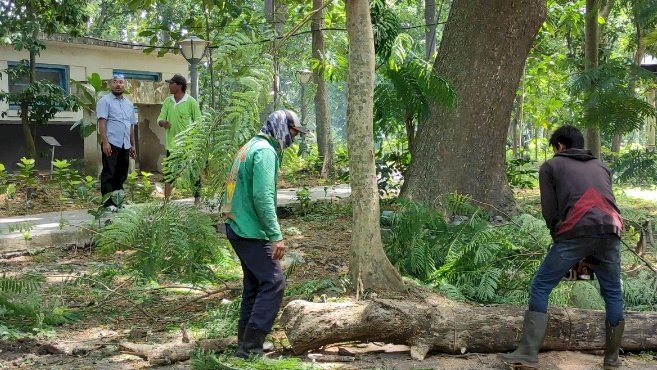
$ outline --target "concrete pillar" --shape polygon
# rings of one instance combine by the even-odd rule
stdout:
[[[84,138],[83,146],[84,160],[84,166],[89,173],[93,175],[99,175],[102,168],[101,148],[98,139],[98,133],[97,131]],[[96,122],[96,113],[85,110],[83,114],[83,119],[88,122]]]
[[[138,104],[139,111],[138,140],[138,159],[140,170],[151,172],[161,172],[162,166],[162,161],[165,155],[165,130],[157,125],[157,119],[162,105],[144,105]]]

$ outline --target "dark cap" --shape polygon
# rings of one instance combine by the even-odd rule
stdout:
[[[309,134],[310,132],[307,127],[302,126],[300,123],[299,119],[295,113],[293,111],[285,109],[285,111],[284,109],[286,115],[288,127],[293,128],[300,132],[304,134]]]
[[[165,82],[170,83],[176,83],[180,85],[187,85],[187,80],[183,76],[179,74],[175,74],[171,79],[165,80]]]

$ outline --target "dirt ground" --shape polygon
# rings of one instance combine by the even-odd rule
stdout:
[[[182,321],[192,321],[203,317],[210,307],[220,304],[223,298],[229,300],[239,293],[239,281],[227,282],[230,289],[195,301],[200,295],[198,291],[185,294],[168,294],[163,290],[146,290],[138,295],[131,294],[126,287],[129,282],[116,277],[112,281],[112,285],[104,289],[100,280],[89,284],[65,286],[60,282],[78,274],[96,271],[99,265],[110,265],[121,261],[122,255],[100,257],[94,250],[70,248],[51,248],[39,254],[0,259],[0,271],[8,275],[37,271],[47,275],[50,287],[48,300],[66,302],[66,306],[79,310],[79,318],[56,328],[54,332],[34,339],[12,340],[0,340],[0,369],[103,369],[112,370],[149,368],[148,362],[139,357],[119,352],[119,342],[128,340],[137,343],[163,343],[180,342],[181,336],[177,324]],[[332,278],[337,283],[348,270],[350,227],[349,217],[344,215],[333,218],[322,217],[298,219],[284,219],[281,223],[285,233],[290,236],[288,253],[298,260],[288,278],[288,287],[312,279]],[[407,347],[372,343],[367,346],[353,343],[339,345],[356,354],[356,361],[348,363],[316,362],[317,369],[451,369],[508,369],[492,354],[467,354],[460,356],[431,354],[423,361],[411,361]],[[578,370],[601,369],[602,353],[550,352],[540,354],[541,370]],[[624,355],[624,369],[657,369],[657,361],[650,352],[637,355]],[[289,349],[283,348],[284,334],[278,327],[273,334],[276,351],[269,356],[292,355]],[[166,369],[190,369],[191,361],[160,367]],[[325,348],[325,354],[336,353],[338,346]],[[310,362],[313,356],[303,355],[300,359]]]

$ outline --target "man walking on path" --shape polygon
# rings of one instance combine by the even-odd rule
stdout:
[[[129,157],[136,158],[136,153],[134,127],[137,123],[136,121],[133,103],[123,96],[125,85],[124,75],[114,75],[110,85],[112,94],[107,94],[98,101],[96,107],[98,128],[101,137],[102,161],[103,168],[100,177],[101,192],[104,197],[114,191],[123,189],[123,184],[126,180],[129,168]],[[111,197],[104,202],[105,207],[116,207]]]
[[[584,150],[584,139],[582,133],[575,127],[567,125],[555,130],[549,141],[556,155],[540,167],[539,174],[542,213],[553,239],[553,243],[532,281],[530,290],[529,307],[525,314],[522,337],[516,350],[510,354],[498,354],[504,362],[532,367],[538,364],[538,354],[544,338],[548,322],[548,299],[552,290],[570,269],[584,258],[591,262],[593,270],[599,281],[601,294],[605,301],[606,317],[606,344],[603,364],[605,369],[614,369],[620,367],[619,350],[624,329],[623,306],[620,278],[620,235],[623,228],[623,222],[612,191],[612,182],[609,169],[593,156],[589,150]]]
[[[158,125],[166,129],[166,156],[168,157],[175,144],[174,140],[176,136],[193,122],[201,118],[201,113],[198,102],[192,97],[186,94],[187,82],[185,78],[179,74],[175,74],[172,78],[166,81],[169,85],[169,90],[172,95],[166,98],[162,106],[161,111],[158,117]],[[192,179],[194,190],[195,203],[197,206],[200,202],[200,179]],[[169,199],[173,188],[173,184],[169,182],[165,178],[165,200]]]
[[[307,129],[300,125],[296,114],[288,110],[278,110],[271,114],[259,133],[241,148],[237,153],[226,181],[226,192],[222,204],[221,212],[225,219],[227,237],[240,260],[243,272],[243,289],[238,328],[238,346],[234,356],[245,358],[263,353],[263,345],[266,335],[270,332],[282,301],[285,285],[284,276],[279,261],[283,256],[286,248],[276,214],[277,182],[282,151],[290,146],[299,132],[308,133]]]

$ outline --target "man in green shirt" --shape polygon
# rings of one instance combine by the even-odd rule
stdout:
[[[225,218],[227,236],[241,262],[243,273],[243,289],[238,326],[238,347],[234,355],[245,359],[251,355],[262,355],[265,336],[270,332],[282,301],[285,285],[285,280],[279,261],[285,253],[285,245],[276,214],[277,181],[282,151],[290,146],[299,132],[308,133],[307,129],[299,124],[299,120],[294,112],[287,110],[279,110],[270,114],[261,131],[237,152],[226,182],[226,192],[222,203],[221,212]]]
[[[192,97],[186,94],[187,82],[183,75],[175,74],[172,78],[166,81],[169,85],[169,90],[172,95],[166,98],[162,105],[161,111],[158,120],[159,126],[165,128],[166,132],[166,156],[168,157],[171,149],[175,146],[175,137],[191,123],[201,118],[201,114],[198,102]],[[194,184],[194,202],[197,206],[200,202],[200,179],[191,180]],[[165,182],[165,200],[169,199],[173,188],[172,183]]]

